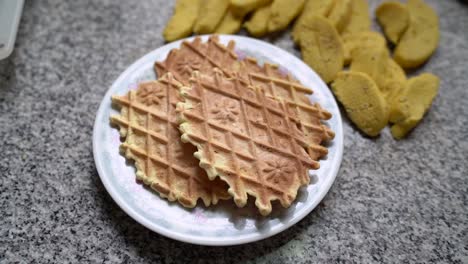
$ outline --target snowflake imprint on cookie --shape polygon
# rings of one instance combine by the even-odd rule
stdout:
[[[279,183],[288,184],[292,173],[296,172],[295,171],[294,165],[285,160],[281,160],[277,159],[272,161],[267,161],[265,162],[266,166],[262,171],[264,172],[266,176],[266,180],[274,183],[277,184]]]
[[[140,99],[141,102],[146,105],[150,105],[154,103],[154,104],[159,105],[161,101],[161,99],[165,97],[164,91],[159,87],[154,85],[153,83],[149,83],[141,85],[141,88],[137,91],[137,95]]]
[[[224,124],[230,122],[237,122],[237,117],[239,114],[239,110],[235,102],[230,101],[226,99],[224,99],[220,102],[216,102],[214,103],[214,107],[211,111],[212,114],[214,114],[214,118]]]

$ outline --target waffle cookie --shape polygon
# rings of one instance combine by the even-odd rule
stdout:
[[[232,75],[234,71],[242,70],[240,61],[238,61],[238,57],[234,51],[235,43],[234,41],[229,42],[228,46],[219,43],[219,38],[215,35],[211,37],[204,43],[200,37],[196,37],[192,42],[184,41],[179,49],[172,49],[167,56],[165,61],[155,63],[155,71],[158,76],[162,76],[168,72],[171,72],[178,81],[185,85],[187,85],[193,71],[198,71],[207,74],[211,74],[214,72],[214,68],[218,68],[228,75]]]
[[[301,128],[308,144],[307,151],[312,159],[317,160],[328,153],[328,149],[321,144],[334,138],[334,132],[328,127],[322,123],[322,120],[327,120],[331,118],[331,114],[327,111],[321,108],[318,103],[312,104],[308,97],[312,92],[312,90],[302,85],[290,75],[279,70],[278,66],[266,63],[260,67],[255,59],[247,57],[241,60],[234,51],[235,45],[235,41],[230,41],[227,46],[220,43],[218,36],[214,35],[209,38],[207,42],[202,42],[201,38],[197,37],[192,42],[184,41],[179,49],[174,49],[170,52],[165,61],[155,63],[155,70],[158,76],[161,76],[168,72],[173,72],[175,79],[188,86],[192,71],[198,71],[203,74],[209,75],[213,75],[215,67],[221,70],[224,75],[228,77],[237,76],[244,85],[257,86],[263,88],[267,97],[280,99],[285,101],[289,109],[293,109],[300,117]]]
[[[219,70],[215,69],[212,75],[205,75],[195,72],[190,80],[190,86],[181,88],[181,93],[184,98],[177,106],[181,124],[179,128],[182,132],[182,141],[191,143],[197,147],[198,151],[194,154],[200,161],[199,165],[206,170],[210,179],[214,180],[218,176],[230,185],[228,191],[232,196],[237,206],[243,207],[247,201],[247,194],[256,197],[256,205],[262,215],[267,215],[272,211],[271,200],[279,200],[283,207],[289,207],[296,197],[298,189],[310,181],[308,170],[318,168],[320,164],[310,158],[305,149],[309,144],[301,130],[301,124],[298,116],[294,109],[276,99],[266,96],[262,89],[242,83],[239,76],[227,77]]]
[[[198,161],[193,155],[197,148],[190,144],[183,144],[180,140],[180,134],[176,120],[175,106],[180,100],[178,88],[180,84],[175,80],[170,72],[156,81],[141,83],[136,91],[132,90],[123,96],[113,96],[112,100],[120,109],[120,115],[112,116],[110,122],[120,128],[120,136],[126,139],[121,145],[121,150],[126,158],[135,162],[137,178],[160,194],[160,196],[166,198],[170,201],[179,201],[183,206],[191,208],[195,206],[199,197],[206,206],[217,203],[219,199],[230,199],[226,184],[220,180],[210,181],[203,169],[198,166]]]
[[[201,37],[196,37],[192,42],[184,41],[179,49],[173,49],[168,55],[165,61],[155,63],[154,69],[158,76],[161,76],[168,72],[174,73],[174,78],[186,86],[189,82],[192,71],[198,71],[204,74],[212,74],[215,68],[219,69],[227,76],[232,76],[236,74],[240,75],[241,81],[248,82],[248,75],[251,73],[264,74],[270,77],[276,78],[298,83],[298,81],[288,74],[279,70],[279,66],[266,63],[262,66],[259,66],[256,59],[247,57],[241,59],[235,52],[235,41],[230,41],[227,46],[219,42],[219,37],[216,35],[210,36],[207,42],[202,42]],[[307,94],[312,94],[309,88]]]

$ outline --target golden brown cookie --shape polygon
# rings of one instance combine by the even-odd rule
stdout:
[[[269,215],[272,209],[271,201],[278,200],[285,207],[289,207],[296,197],[299,188],[308,184],[310,180],[308,171],[319,167],[318,162],[312,160],[304,149],[308,144],[303,134],[299,128],[298,116],[293,112],[288,111],[286,106],[278,100],[268,97],[259,89],[246,85],[237,77],[225,77],[221,71],[215,70],[213,75],[201,75],[196,71],[190,81],[190,88],[182,89],[182,95],[186,101],[177,105],[180,110],[182,138],[183,142],[189,142],[196,146],[198,150],[195,155],[200,161],[200,166],[206,170],[210,179],[215,179],[219,177],[230,185],[228,191],[238,206],[243,207],[247,201],[247,194],[253,195],[256,199],[255,203],[262,215]]]
[[[127,159],[134,161],[137,170],[136,174],[137,178],[170,201],[177,201],[185,207],[194,207],[200,198],[206,206],[215,204],[221,199],[229,199],[230,195],[227,192],[226,184],[220,180],[210,181],[207,176],[205,171],[198,166],[198,160],[192,155],[196,149],[192,145],[181,142],[175,110],[176,104],[180,102],[179,89],[180,84],[168,73],[157,81],[153,81],[139,84],[137,91],[132,90],[123,96],[113,96],[112,100],[120,109],[120,115],[112,116],[111,123],[119,127],[121,136],[126,140],[121,144],[121,150]]]

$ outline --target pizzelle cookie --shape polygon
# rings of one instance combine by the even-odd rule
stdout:
[[[234,41],[229,42],[228,47],[218,42],[220,41],[216,35],[209,38],[207,42],[202,42],[201,37],[196,37],[192,42],[184,41],[181,45],[179,49],[172,49],[164,61],[160,62],[156,62],[154,67],[157,74],[157,76],[162,76],[168,72],[173,74],[175,79],[185,85],[187,85],[193,71],[199,71],[208,74],[212,74],[215,67],[231,72],[240,69],[241,65],[234,51],[235,43]]]
[[[298,121],[301,125],[300,128],[306,140],[307,144],[306,149],[312,159],[317,160],[328,154],[328,149],[320,144],[322,144],[333,139],[335,134],[331,129],[322,123],[322,120],[326,120],[331,118],[331,114],[325,110],[317,103],[312,104],[307,96],[310,91],[307,87],[302,86],[300,83],[289,80],[289,81],[273,77],[277,71],[265,67],[265,74],[249,73],[249,80],[248,84],[262,89],[268,97],[277,98],[284,102],[287,106],[289,110],[299,117]]]
[[[176,120],[175,107],[180,100],[178,86],[180,85],[169,73],[156,81],[141,83],[136,91],[132,90],[123,96],[113,96],[112,100],[120,109],[120,115],[112,116],[111,123],[119,127],[121,136],[126,139],[121,145],[121,150],[126,158],[134,161],[137,170],[136,177],[170,201],[178,200],[183,206],[191,208],[195,206],[198,199],[202,199],[206,206],[217,203],[219,199],[229,199],[230,195],[226,192],[227,186],[221,180],[209,181],[205,171],[198,166],[198,160],[192,155],[196,149],[190,144],[183,144],[180,140],[180,134]]]
[[[182,141],[194,144],[198,150],[194,155],[200,160],[200,166],[206,170],[210,179],[214,179],[218,176],[229,184],[228,191],[233,197],[236,204],[241,207],[247,203],[247,194],[256,197],[256,205],[262,215],[267,215],[272,211],[271,200],[279,200],[284,207],[289,207],[296,197],[299,188],[309,183],[310,179],[308,173],[308,169],[317,169],[320,164],[310,158],[304,149],[308,144],[302,132],[299,128],[298,116],[280,101],[266,96],[261,89],[250,86],[240,81],[240,77],[227,77],[220,71],[215,69],[213,75],[205,75],[195,72],[190,80],[190,87],[181,88],[181,93],[185,100],[177,105],[181,124],[179,128],[182,132]]]
[[[291,110],[295,112],[300,118],[301,128],[308,143],[307,151],[312,159],[317,160],[327,154],[329,150],[321,144],[334,139],[334,132],[321,121],[331,119],[331,114],[322,108],[318,103],[312,104],[308,97],[312,92],[312,90],[302,85],[290,75],[279,70],[278,66],[266,63],[262,66],[259,66],[256,60],[248,57],[240,60],[234,51],[235,45],[235,41],[230,41],[227,46],[220,43],[218,36],[211,36],[207,42],[202,42],[201,38],[196,38],[191,42],[183,42],[180,48],[172,50],[167,57],[165,61],[155,63],[155,70],[158,76],[161,76],[168,72],[173,73],[174,77],[184,85],[188,85],[192,71],[198,71],[203,74],[210,75],[214,75],[214,69],[218,68],[225,76],[230,77],[237,76],[241,82],[247,85],[255,86],[264,89],[266,96],[279,99],[284,100]]]

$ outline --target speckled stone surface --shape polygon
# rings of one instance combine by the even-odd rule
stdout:
[[[0,64],[0,263],[48,262],[52,263],[85,262],[173,263],[179,261],[189,263],[242,263],[249,262],[272,263],[468,263],[468,24],[468,6],[457,0],[429,1],[438,11],[441,17],[442,38],[439,50],[422,70],[438,74],[442,80],[440,92],[431,110],[417,129],[405,140],[397,142],[392,138],[387,128],[378,139],[365,138],[345,120],[345,150],[341,170],[330,192],[313,212],[292,228],[270,239],[242,246],[215,248],[190,245],[165,238],[148,230],[127,216],[110,198],[97,175],[92,156],[92,126],[99,103],[109,86],[126,67],[141,56],[164,44],[161,34],[164,25],[171,13],[173,2],[164,0],[156,1],[63,1],[26,1],[14,53]],[[267,40],[299,56],[289,37],[289,32]],[[378,1],[371,1],[374,8]]]

